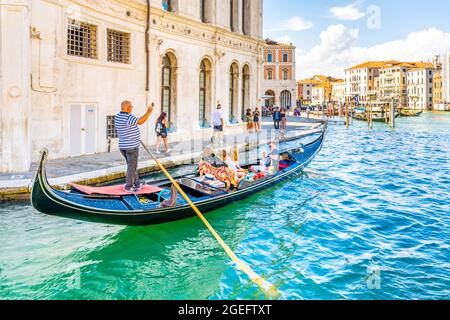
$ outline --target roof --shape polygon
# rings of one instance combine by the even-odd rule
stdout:
[[[295,48],[295,47],[292,43],[288,44],[283,43],[273,40],[269,38],[268,37],[265,41],[266,45],[274,46],[289,47]]]
[[[357,69],[368,68],[381,68],[386,65],[389,64],[395,64],[400,62],[393,60],[389,61],[368,61],[358,65],[348,68],[347,70]]]
[[[429,62],[402,62],[394,60],[391,60],[387,61],[368,61],[350,68],[349,68],[345,70],[350,70],[367,68],[371,68],[386,69],[396,67],[419,68],[433,68],[433,64]]]
[[[433,64],[428,62],[400,62],[396,64],[392,64],[384,66],[383,69],[386,69],[396,67],[405,67],[409,69],[419,69],[430,68],[434,68]]]
[[[317,86],[321,85],[326,86],[327,86],[331,83],[338,83],[342,82],[343,84],[344,80],[342,79],[337,79],[329,76],[319,75],[315,75],[314,77],[301,80],[297,81],[298,83],[303,84],[311,84]]]

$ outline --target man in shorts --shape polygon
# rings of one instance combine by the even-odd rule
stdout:
[[[217,106],[216,110],[213,112],[212,117],[213,129],[214,131],[212,139],[211,137],[211,142],[214,143],[217,139],[218,138],[219,139],[219,143],[222,144],[224,135],[223,133],[224,129],[224,119],[220,102]]]

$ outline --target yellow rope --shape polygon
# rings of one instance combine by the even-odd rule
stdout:
[[[194,211],[206,226],[228,255],[231,259],[237,265],[238,269],[242,271],[248,275],[252,282],[253,282],[259,286],[263,292],[273,298],[279,297],[280,294],[275,286],[271,284],[253,271],[250,266],[237,257],[236,255],[230,248],[223,240],[210,224],[204,216],[199,210],[196,206],[186,194],[161,163],[148,149],[141,140],[141,144],[150,156],[153,159],[164,174],[188,203]]]

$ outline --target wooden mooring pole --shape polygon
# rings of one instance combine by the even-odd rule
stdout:
[[[389,119],[389,124],[391,128],[395,128],[395,109],[394,100],[393,98],[390,106]]]

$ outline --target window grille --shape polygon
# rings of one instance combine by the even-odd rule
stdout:
[[[76,56],[93,59],[97,59],[97,26],[95,25],[84,22],[81,22],[74,19],[69,19],[67,34],[67,54],[69,55]]]
[[[106,128],[107,130],[106,134],[107,138],[109,138],[113,139],[118,138],[118,137],[115,125],[115,116],[107,116],[107,124]]]
[[[121,63],[126,64],[130,64],[130,33],[123,32],[110,29],[107,29],[107,60],[111,62]]]

